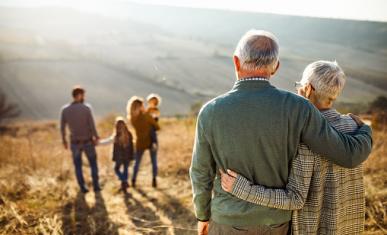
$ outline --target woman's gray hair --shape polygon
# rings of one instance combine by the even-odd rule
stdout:
[[[266,31],[253,29],[248,31],[240,40],[235,50],[234,55],[238,57],[242,68],[248,70],[256,70],[269,67],[270,66],[275,67],[279,59],[279,48],[278,39],[271,33]]]
[[[301,81],[301,85],[311,84],[315,90],[316,98],[320,101],[334,101],[343,89],[346,81],[346,76],[341,68],[336,61],[325,61],[321,60],[312,63],[307,66],[304,71]]]

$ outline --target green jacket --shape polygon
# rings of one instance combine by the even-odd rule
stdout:
[[[340,133],[330,126],[317,109],[307,100],[295,94],[276,88],[266,81],[237,81],[231,91],[208,102],[201,110],[198,117],[196,134],[190,173],[193,189],[195,210],[198,220],[207,220],[211,219],[218,223],[237,226],[246,226],[263,224],[268,225],[280,224],[291,220],[291,211],[280,210],[257,205],[241,200],[222,190],[220,183],[219,168],[225,169],[229,168],[241,174],[254,183],[276,188],[286,187],[291,161],[296,156],[298,145],[302,142],[308,145],[314,152],[322,155],[338,165],[349,168],[357,166],[367,158],[372,147],[371,129],[365,125],[361,127],[355,135],[351,136]]]

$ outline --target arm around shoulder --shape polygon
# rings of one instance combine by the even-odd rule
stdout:
[[[314,106],[310,104],[307,118],[305,121],[302,132],[301,141],[307,144],[312,151],[323,156],[340,166],[348,168],[353,168],[359,165],[368,158],[372,148],[372,132],[370,127],[366,125],[361,126],[356,133],[352,135],[341,133],[331,126]]]
[[[235,196],[243,200],[256,204],[272,208],[287,210],[297,210],[303,207],[307,197],[309,190],[314,167],[314,154],[304,145],[300,145],[298,152],[298,156],[293,160],[288,182],[285,189],[279,188],[271,188],[261,185],[254,185],[247,179],[240,175],[237,176],[231,192]]]

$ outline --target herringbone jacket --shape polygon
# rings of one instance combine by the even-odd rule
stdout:
[[[292,216],[292,234],[322,234],[326,235],[333,234],[343,235],[348,234],[362,234],[364,227],[365,205],[365,199],[363,177],[363,170],[361,165],[352,169],[344,168],[334,164],[323,157],[312,153],[306,145],[300,144],[298,152],[298,156],[292,161],[292,166],[287,185],[285,189],[275,189],[269,188],[259,185],[254,185],[244,177],[239,175],[233,188],[232,194],[244,200],[257,204],[269,207],[287,210],[294,210]],[[355,132],[358,126],[349,116],[343,115],[332,109],[321,112],[327,121],[339,131],[345,133],[351,133]]]

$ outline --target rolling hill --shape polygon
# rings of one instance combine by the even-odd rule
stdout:
[[[234,47],[240,36],[249,28],[262,28],[274,32],[279,38],[281,45],[281,69],[273,81],[276,86],[292,90],[294,81],[299,79],[306,64],[318,59],[337,60],[345,70],[349,78],[343,95],[339,101],[352,102],[367,102],[379,95],[387,95],[387,23],[367,22],[299,17],[252,13],[142,5],[130,3],[123,3],[113,9],[107,8],[105,14],[83,12],[69,8],[47,7],[34,8],[10,7],[0,7],[0,86],[10,99],[21,106],[23,118],[44,119],[56,118],[62,105],[70,100],[70,88],[75,84],[80,84],[86,87],[89,101],[93,106],[97,116],[103,116],[110,112],[124,112],[127,99],[134,94],[144,96],[152,92],[158,92],[164,99],[162,110],[165,115],[186,114],[194,103],[207,100],[230,89],[235,79],[231,58]]]

